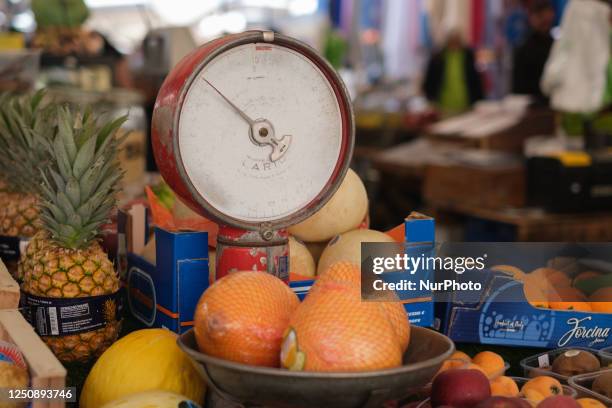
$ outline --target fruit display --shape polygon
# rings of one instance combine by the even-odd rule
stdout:
[[[440,370],[440,372],[455,368],[470,369],[480,371],[490,380],[492,381],[504,375],[509,366],[500,355],[489,351],[483,351],[477,354],[472,358],[468,355],[460,351],[456,351],[449,359],[444,362]]]
[[[266,273],[256,273],[249,271],[231,273],[215,282],[202,296],[196,307],[194,319],[196,340],[201,351],[220,358],[251,365],[278,367],[280,363],[280,353],[282,337],[291,316],[298,306],[299,300],[287,285],[277,278]]]
[[[117,152],[120,141],[114,134],[126,118],[122,118],[106,123],[99,123],[89,110],[78,112],[59,108],[57,132],[50,146],[51,158],[44,172],[41,188],[41,213],[42,229],[32,239],[23,253],[19,262],[19,270],[23,278],[22,290],[27,295],[46,300],[82,298],[86,302],[108,294],[104,301],[101,327],[90,331],[86,326],[62,335],[44,335],[44,340],[61,361],[84,361],[99,355],[115,341],[119,333],[122,318],[117,315],[117,300],[111,296],[118,292],[120,283],[112,263],[99,243],[100,228],[109,218],[111,210],[115,207],[115,197],[122,174],[117,158]]]
[[[154,400],[159,404],[164,400],[155,398],[162,395],[169,401],[166,405],[158,405],[161,408],[179,406],[171,404],[176,402],[178,397],[202,403],[206,386],[188,357],[176,344],[177,335],[165,329],[143,329],[131,333],[117,341],[100,356],[87,377],[81,395],[79,404],[80,408],[100,408],[106,404],[110,407],[147,407],[156,405],[146,405],[145,401]],[[158,394],[159,391],[171,392],[183,397],[170,396],[166,394]]]
[[[44,92],[41,91],[33,95],[17,96],[13,97],[5,96],[1,99],[0,132],[0,167],[2,171],[6,191],[2,193],[0,211],[0,235],[19,237],[32,237],[40,230],[41,225],[39,214],[39,192],[38,187],[41,181],[40,169],[46,167],[51,160],[49,147],[54,137],[55,131],[55,107],[43,102]],[[19,280],[23,277],[18,275]]]
[[[597,313],[612,313],[612,280],[605,273],[589,270],[580,272],[572,279],[570,275],[556,269],[548,267],[538,268],[530,273],[526,273],[513,265],[495,265],[490,270],[504,273],[523,283],[523,290],[526,299],[533,307],[563,311],[564,310]]]

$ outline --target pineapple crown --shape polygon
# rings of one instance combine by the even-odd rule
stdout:
[[[51,104],[43,105],[44,91],[40,91],[32,95],[18,96],[7,94],[0,97],[0,169],[10,190],[15,192],[37,194],[41,180],[40,169],[48,165],[50,159],[49,146],[54,137],[56,129],[54,116],[54,109]]]
[[[127,118],[126,116],[100,124],[89,109],[82,111],[75,111],[62,107],[57,110],[57,132],[49,148],[51,158],[49,166],[41,172],[43,180],[41,186],[42,207],[41,216],[45,229],[50,232],[52,240],[62,247],[73,249],[85,248],[98,237],[100,228],[109,218],[112,210],[116,203],[116,195],[123,172],[120,168],[117,155],[122,138],[116,136],[117,131]]]

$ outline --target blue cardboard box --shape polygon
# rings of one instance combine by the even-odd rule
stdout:
[[[553,310],[533,307],[526,299],[524,293],[523,282],[502,273],[487,271],[475,273],[487,274],[483,281],[484,289],[477,299],[458,292],[451,295],[450,302],[438,303],[436,312],[442,323],[442,331],[456,342],[553,349],[563,347],[584,347],[601,349],[612,345],[612,314],[595,313],[566,310]]]
[[[137,235],[135,229],[141,227],[147,232],[146,222],[135,222],[132,215],[121,213],[119,219],[120,246],[122,242],[125,248],[119,250],[119,269],[127,294],[126,308],[135,318],[148,327],[163,327],[180,334],[192,327],[195,308],[200,297],[209,284],[208,249],[208,232],[171,232],[156,227],[154,231],[156,243],[156,265],[152,264],[144,258],[130,251],[128,243],[133,241],[132,235]]]
[[[406,243],[415,244],[422,244],[426,246],[433,246],[435,239],[435,219],[416,213],[412,213],[404,222],[404,235]],[[423,327],[430,327],[434,326],[434,306],[433,297],[431,296],[404,302],[404,307],[409,317],[411,324]],[[305,297],[315,280],[302,280],[298,281],[290,282],[290,286],[301,300]]]

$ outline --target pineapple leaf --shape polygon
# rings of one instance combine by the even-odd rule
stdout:
[[[76,208],[80,205],[80,190],[78,181],[74,178],[70,178],[67,182],[65,192],[73,207]]]
[[[73,129],[70,122],[70,118],[68,112],[62,108],[58,108],[58,135],[61,137],[70,162],[74,161],[77,153],[77,149],[74,138]]]
[[[72,172],[75,178],[80,178],[87,169],[92,164],[95,152],[96,142],[96,138],[89,138],[83,145],[80,149],[74,161]]]

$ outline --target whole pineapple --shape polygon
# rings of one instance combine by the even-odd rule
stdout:
[[[39,92],[33,95],[19,96],[3,96],[0,100],[0,167],[4,184],[4,190],[1,196],[0,215],[0,235],[26,237],[32,237],[40,228],[38,201],[38,187],[41,181],[40,168],[46,167],[50,157],[49,147],[55,131],[54,107],[43,104],[44,92]]]
[[[114,294],[118,292],[120,283],[112,263],[98,242],[101,225],[107,221],[116,202],[115,196],[122,173],[117,158],[119,142],[116,132],[126,118],[119,119],[100,126],[89,111],[80,114],[61,108],[58,114],[58,131],[51,147],[51,163],[45,171],[41,188],[41,209],[42,231],[35,235],[20,258],[19,267],[24,276],[22,288],[25,293],[46,298],[80,298]],[[44,340],[62,362],[85,361],[100,354],[115,341],[120,330],[121,319],[116,314],[114,300],[110,299],[104,303],[104,326],[94,330],[60,336],[42,336]]]

